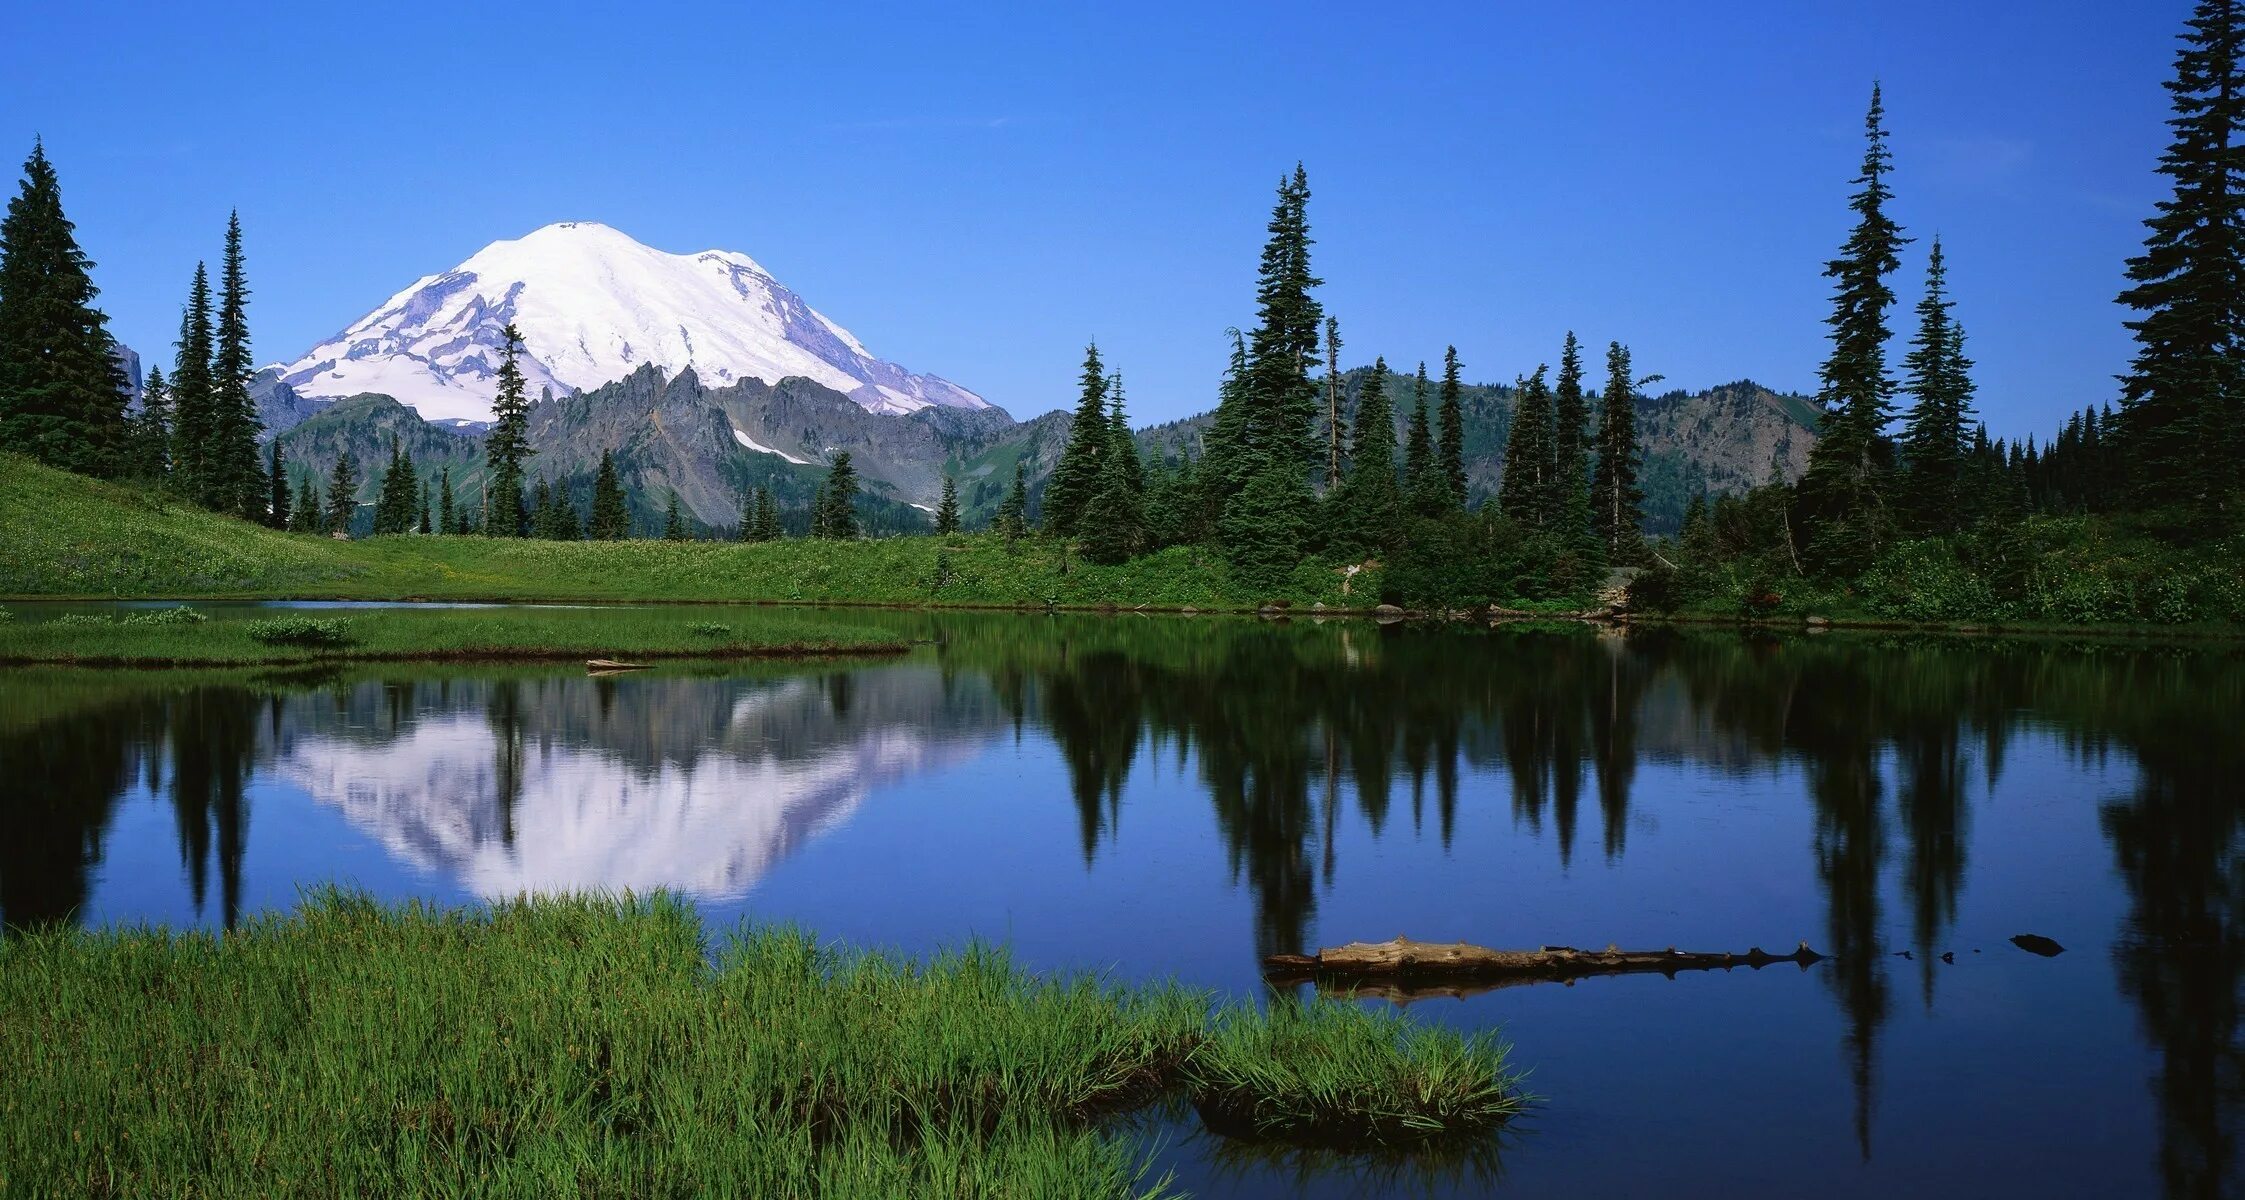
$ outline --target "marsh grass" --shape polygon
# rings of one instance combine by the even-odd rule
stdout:
[[[815,614],[761,610],[740,632],[708,622],[708,609],[629,607],[609,608],[365,609],[347,618],[277,617],[265,620],[211,619],[183,606],[121,616],[87,614],[0,623],[0,663],[74,663],[119,666],[207,666],[304,663],[333,660],[440,660],[575,659],[598,657],[729,657],[899,651],[903,643],[879,630]],[[163,615],[190,612],[191,619]]]
[[[1444,1080],[1430,1094],[1482,1096],[1509,1083],[1493,1047],[1397,1022],[1367,1023],[1340,1004],[1307,1005],[1278,1017],[1284,1032],[1258,1040],[1250,1010],[1229,1010],[1212,1025],[1206,995],[1171,986],[1123,988],[1095,979],[1030,977],[999,951],[977,946],[922,962],[831,948],[794,929],[745,929],[709,956],[694,911],[670,899],[555,898],[458,912],[329,891],[289,916],[263,916],[224,936],[145,929],[22,932],[0,948],[0,1194],[91,1196],[150,1195],[1156,1195],[1166,1191],[1116,1117],[1211,1079],[1235,1089],[1325,1080],[1356,1059],[1360,1084],[1302,1089],[1329,1126],[1346,1122],[1323,1098],[1356,1098],[1384,1132],[1414,1093],[1376,1094],[1381,1082]],[[1239,1056],[1262,1051],[1310,1059],[1276,1075],[1245,1070]],[[1292,1094],[1278,1108],[1308,1111]]]

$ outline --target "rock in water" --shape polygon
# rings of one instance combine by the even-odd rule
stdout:
[[[2009,939],[2017,947],[2032,954],[2044,957],[2054,957],[2064,952],[2065,948],[2050,938],[2034,934],[2021,934]]]

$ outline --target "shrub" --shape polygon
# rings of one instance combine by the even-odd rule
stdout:
[[[725,624],[712,622],[698,623],[691,627],[691,632],[696,636],[712,638],[729,638],[733,632],[732,627]]]
[[[1642,571],[1626,587],[1626,603],[1629,610],[1656,613],[1672,612],[1683,601],[1678,571],[1664,564],[1657,564]]]
[[[299,617],[287,617],[251,622],[247,630],[252,639],[266,645],[323,648],[341,647],[351,643],[348,620]]]
[[[11,610],[4,608],[0,608],[0,624],[4,624],[14,620],[14,614]]]
[[[107,616],[100,614],[73,613],[58,617],[47,623],[52,628],[77,628],[110,625],[112,620]]]
[[[207,615],[186,606],[176,606],[133,613],[120,618],[120,625],[141,627],[163,627],[198,624],[208,620]]]

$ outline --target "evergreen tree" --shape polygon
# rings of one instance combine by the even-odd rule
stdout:
[[[36,140],[19,189],[0,221],[0,446],[64,469],[97,476],[119,475],[133,466],[125,441],[126,379],[117,359],[106,316],[93,305],[98,293],[89,276],[93,264],[78,245],[62,207],[58,177]]]
[[[1140,460],[1129,425],[1119,375],[1112,380],[1112,405],[1107,422],[1111,444],[1102,456],[1099,488],[1081,514],[1080,552],[1087,561],[1110,564],[1121,562],[1145,550],[1147,541],[1143,505],[1145,484]]]
[[[1628,557],[1641,540],[1643,495],[1637,479],[1642,458],[1635,427],[1635,391],[1630,350],[1617,341],[1610,343],[1607,356],[1608,376],[1601,398],[1595,474],[1592,489],[1593,525],[1605,546],[1609,561]]]
[[[1464,442],[1460,364],[1455,347],[1450,345],[1445,351],[1443,376],[1440,388],[1440,414],[1441,428],[1438,459],[1443,474],[1449,485],[1452,506],[1463,509],[1467,502],[1467,477],[1464,461]]]
[[[1339,364],[1340,339],[1338,333],[1337,319],[1328,314],[1325,324],[1328,462],[1324,486],[1328,495],[1336,493],[1341,485],[1343,464],[1343,448],[1346,432],[1341,410],[1342,380]]]
[[[2135,501],[2147,505],[2186,504],[2218,509],[2245,480],[2245,378],[2240,361],[2245,334],[2245,129],[2245,4],[2235,0],[2200,0],[2189,18],[2167,90],[2172,98],[2171,139],[2157,169],[2172,182],[2172,193],[2148,221],[2144,250],[2126,264],[2130,285],[2119,300],[2142,315],[2127,324],[2137,341],[2137,354],[2123,382],[2119,426]]]
[[[1317,385],[1309,370],[1318,357],[1323,311],[1311,291],[1323,282],[1312,273],[1306,207],[1310,193],[1304,169],[1298,165],[1291,178],[1281,181],[1258,271],[1257,294],[1258,326],[1241,344],[1235,334],[1235,355],[1208,447],[1207,473],[1218,504],[1245,494],[1245,485],[1275,467],[1285,468],[1262,483],[1265,493],[1283,479],[1294,479],[1301,494],[1288,501],[1289,512],[1307,509],[1309,471],[1316,458]]]
[[[830,512],[826,499],[827,491],[827,483],[823,479],[816,485],[808,511],[808,537],[822,539],[829,536],[827,522]]]
[[[211,402],[207,468],[209,475],[209,503],[212,508],[254,519],[261,517],[266,505],[266,480],[255,448],[262,425],[247,388],[256,370],[249,343],[246,309],[248,293],[238,213],[230,215],[223,252],[219,300],[211,363]]]
[[[377,487],[372,532],[376,536],[402,534],[409,531],[413,523],[419,490],[410,461],[402,453],[398,437],[393,433],[390,439],[390,454]]]
[[[172,453],[174,486],[181,494],[206,507],[211,507],[212,348],[213,330],[212,305],[205,266],[198,262],[183,312],[180,336],[176,348],[172,385],[174,408]]]
[[[1908,482],[1905,498],[1915,529],[1928,533],[1950,533],[1960,527],[1965,516],[1964,457],[1969,452],[1972,421],[1970,361],[1962,354],[1963,332],[1946,289],[1946,266],[1942,244],[1937,237],[1930,246],[1925,295],[1918,305],[1919,328],[1906,361],[1905,390],[1914,400],[1905,418],[1902,447]]]
[[[1583,370],[1578,341],[1571,330],[1564,341],[1560,371],[1553,397],[1552,464],[1548,495],[1543,508],[1564,546],[1582,562],[1601,563],[1605,560],[1604,544],[1593,528],[1589,494],[1588,427],[1589,412],[1583,384]]]
[[[1858,219],[1838,258],[1827,263],[1824,274],[1835,280],[1834,310],[1829,319],[1833,349],[1820,371],[1821,430],[1799,491],[1812,557],[1821,568],[1852,571],[1868,564],[1883,536],[1882,484],[1892,452],[1884,431],[1892,418],[1895,383],[1886,370],[1887,310],[1896,298],[1886,279],[1899,265],[1898,250],[1909,241],[1885,210],[1893,195],[1885,180],[1891,168],[1880,90],[1875,84],[1866,120],[1866,152],[1850,204]]]
[[[1298,456],[1284,463],[1274,463],[1250,479],[1240,494],[1224,507],[1218,532],[1234,579],[1244,587],[1259,589],[1280,588],[1302,556],[1301,548],[1309,535],[1309,497],[1303,485],[1303,463]]]
[[[1383,357],[1377,359],[1362,385],[1353,422],[1354,437],[1349,453],[1349,469],[1336,499],[1336,543],[1352,555],[1391,553],[1400,546],[1402,503],[1397,483],[1396,444],[1392,410],[1386,395],[1387,365]]]
[[[291,511],[289,528],[291,532],[316,534],[324,531],[324,510],[320,491],[308,472],[297,484],[295,496]]]
[[[1047,483],[1044,508],[1046,528],[1063,537],[1075,532],[1080,514],[1100,485],[1102,473],[1102,457],[1112,443],[1107,419],[1108,379],[1094,343],[1088,346],[1080,380],[1081,391],[1068,442]]]
[[[423,483],[415,531],[424,536],[435,532],[432,520],[432,485]]]
[[[1122,377],[1119,372],[1110,378],[1110,406],[1107,419],[1110,444],[1106,453],[1116,460],[1116,469],[1112,475],[1142,499],[1145,486],[1144,466],[1126,412]],[[1107,473],[1103,470],[1103,480]]]
[[[848,450],[837,455],[829,471],[824,490],[822,532],[820,536],[848,541],[861,535],[854,507],[858,492],[857,477]]]
[[[748,489],[742,492],[736,531],[736,540],[746,544],[760,540],[759,502],[762,491],[761,486]]]
[[[1413,384],[1413,406],[1408,418],[1404,462],[1404,481],[1405,493],[1414,509],[1425,512],[1430,502],[1438,506],[1447,492],[1447,480],[1439,478],[1428,406],[1428,377],[1423,360],[1419,365]]]
[[[785,531],[781,521],[779,505],[775,497],[768,488],[760,490],[759,509],[759,524],[762,540],[771,541],[779,540],[785,536]]]
[[[1553,464],[1552,426],[1554,421],[1551,393],[1544,381],[1545,367],[1540,365],[1531,377],[1515,382],[1515,407],[1509,432],[1498,498],[1501,513],[1523,527],[1541,530],[1547,523]]]
[[[671,490],[669,497],[662,536],[663,540],[676,542],[687,540],[687,533],[679,506],[676,491]]]
[[[935,516],[935,528],[939,535],[949,536],[959,532],[960,518],[955,478],[947,473],[944,478],[941,496]]]
[[[996,517],[996,527],[1009,544],[1029,532],[1027,489],[1024,464],[1017,459],[1013,482]]]
[[[350,453],[346,452],[339,456],[331,474],[326,497],[327,512],[323,527],[330,532],[348,534],[357,506],[358,474],[355,459]]]
[[[539,477],[531,491],[530,514],[531,537],[542,540],[550,540],[553,536],[553,501],[551,489],[546,479]]]
[[[521,537],[526,525],[522,484],[525,460],[534,453],[528,445],[528,405],[525,380],[519,364],[523,338],[511,320],[502,330],[503,346],[498,393],[493,406],[494,422],[486,441],[486,455],[490,471],[484,533],[488,536]]]
[[[169,476],[173,410],[170,392],[160,368],[151,366],[143,386],[140,411],[131,421],[128,433],[132,473],[149,480],[163,480]]]
[[[629,507],[615,467],[612,452],[604,450],[594,483],[588,535],[592,540],[620,540],[629,536],[631,525]]]
[[[439,533],[450,535],[464,533],[447,464],[440,468],[440,474],[436,487],[436,526]]]
[[[277,436],[270,445],[269,456],[268,499],[267,523],[273,528],[286,530],[290,526],[291,490],[281,440]]]

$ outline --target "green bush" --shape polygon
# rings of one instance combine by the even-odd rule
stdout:
[[[729,638],[733,633],[732,627],[726,624],[711,622],[704,622],[692,626],[690,632],[699,637],[716,638]]]
[[[266,645],[317,648],[341,647],[351,644],[348,620],[328,618],[286,617],[251,622],[246,631],[252,639]]]
[[[119,623],[126,626],[145,627],[165,627],[198,624],[208,620],[207,615],[186,606],[178,606],[131,613],[120,618]]]
[[[107,625],[112,623],[108,616],[100,614],[73,613],[58,617],[47,623],[52,628],[78,628]]]

